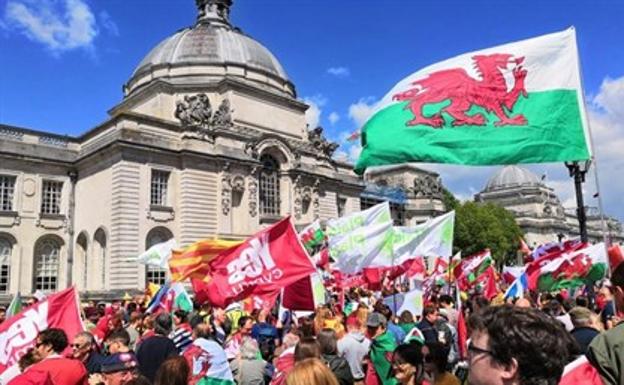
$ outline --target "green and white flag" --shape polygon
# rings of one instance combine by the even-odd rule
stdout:
[[[334,267],[347,274],[354,274],[369,266],[376,258],[384,258],[391,259],[392,250],[391,246],[392,236],[392,221],[388,202],[384,202],[365,210],[343,217],[327,221],[326,232],[328,239],[330,256],[335,260]]]
[[[445,257],[447,260],[452,254],[455,211],[452,211],[448,213],[431,219],[424,223],[413,227],[394,227],[393,242],[393,260],[391,264],[397,265],[415,257]]]
[[[427,162],[472,165],[484,165],[572,161],[589,159],[591,155],[587,119],[583,101],[575,30],[571,28],[564,31],[461,55],[432,65],[416,72],[403,79],[376,105],[373,113],[362,129],[362,151],[355,168],[356,173],[362,173],[370,166],[411,162]]]
[[[137,262],[146,265],[168,269],[168,261],[171,255],[173,249],[177,247],[176,241],[173,238],[167,241],[157,244],[151,247],[143,253],[137,257]]]
[[[22,299],[19,290],[13,298],[6,311],[6,320],[22,311]]]

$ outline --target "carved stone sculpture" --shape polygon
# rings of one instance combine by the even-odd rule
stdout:
[[[308,130],[308,139],[311,143],[314,148],[318,151],[319,155],[324,155],[328,157],[332,156],[339,146],[339,144],[332,142],[328,141],[323,134],[323,128],[319,126],[312,130]]]
[[[214,113],[212,120],[212,126],[224,127],[228,127],[232,126],[232,118],[231,114],[233,111],[230,107],[230,103],[228,99],[224,99],[218,108]]]

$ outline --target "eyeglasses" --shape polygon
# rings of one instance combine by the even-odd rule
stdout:
[[[45,344],[45,343],[41,341],[37,341],[35,345],[36,348],[39,348],[41,346]]]
[[[80,349],[85,347],[86,346],[76,343],[74,344],[72,344],[71,347],[76,349]]]
[[[470,343],[467,348],[467,349],[469,353],[480,354],[484,354],[491,355],[493,354],[492,351],[480,348],[475,346],[471,343]]]

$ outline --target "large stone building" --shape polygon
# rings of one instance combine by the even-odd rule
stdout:
[[[209,237],[240,239],[288,214],[298,226],[360,210],[382,200],[391,200],[396,223],[413,225],[442,212],[440,177],[412,166],[401,166],[367,174],[366,183],[352,172],[352,165],[331,158],[338,145],[325,139],[322,128],[308,129],[305,118],[306,105],[297,99],[294,85],[271,51],[229,23],[231,0],[198,0],[198,22],[161,41],[140,63],[124,86],[124,99],[109,111],[110,118],[76,138],[0,124],[0,296],[18,292],[50,291],[73,285],[91,296],[143,288],[147,280],[162,281],[166,272],[136,264],[136,256],[152,245],[174,237],[182,246]]]
[[[558,240],[579,237],[579,227],[575,208],[564,208],[554,190],[546,185],[544,181],[528,170],[518,166],[513,165],[501,168],[490,178],[482,191],[475,195],[475,201],[495,203],[509,210],[515,217],[518,224],[525,233],[525,239],[529,247]],[[602,221],[597,208],[587,207],[587,219],[588,237],[591,242],[599,242],[603,241]],[[621,223],[613,218],[605,217],[607,235],[612,241],[621,243],[624,239]]]

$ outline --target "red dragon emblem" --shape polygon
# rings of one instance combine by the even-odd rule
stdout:
[[[509,54],[473,55],[474,66],[482,80],[472,78],[463,68],[457,68],[433,72],[426,77],[412,82],[415,87],[403,92],[393,95],[393,100],[408,101],[405,109],[411,110],[414,118],[405,124],[409,126],[426,125],[438,128],[444,126],[443,110],[453,118],[452,126],[473,125],[486,125],[486,117],[480,113],[466,115],[472,105],[481,106],[489,112],[493,112],[498,118],[494,126],[517,125],[527,125],[527,119],[521,114],[509,116],[520,94],[527,97],[524,84],[527,72],[521,65],[525,57],[515,58]],[[429,117],[423,116],[423,105],[442,102],[449,99],[451,103],[443,108],[437,113]],[[502,70],[507,69],[510,64],[514,65],[512,72],[515,82],[513,87],[509,92]]]

